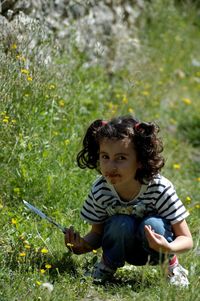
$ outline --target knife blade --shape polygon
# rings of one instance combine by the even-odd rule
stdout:
[[[24,205],[28,208],[33,212],[38,215],[43,219],[45,219],[49,222],[54,225],[58,228],[65,234],[66,230],[65,232],[65,227],[64,227],[55,221],[51,218],[49,217],[40,210],[29,203],[27,201],[23,200]]]

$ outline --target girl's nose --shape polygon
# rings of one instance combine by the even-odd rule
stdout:
[[[109,164],[110,162],[109,167],[109,169],[112,171],[117,171],[117,166],[115,161],[110,161]]]

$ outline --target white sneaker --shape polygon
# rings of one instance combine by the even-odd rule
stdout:
[[[182,287],[188,287],[189,283],[187,276],[188,276],[188,270],[185,269],[179,264],[174,267],[170,268],[169,267],[168,275],[169,283],[172,285]]]

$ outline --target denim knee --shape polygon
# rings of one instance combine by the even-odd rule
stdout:
[[[153,217],[146,217],[140,224],[138,231],[137,236],[140,240],[147,241],[144,229],[145,225],[150,225],[153,230],[157,233],[164,236],[169,242],[173,241],[173,234],[171,226],[169,221],[166,220],[156,216],[151,216]]]
[[[106,264],[115,268],[123,266],[126,260],[127,254],[134,248],[134,244],[135,240],[134,238],[136,233],[135,229],[136,225],[134,218],[130,216],[126,215],[114,215],[107,220],[105,224],[102,242],[103,257]]]
[[[130,216],[126,215],[113,215],[115,216],[111,216],[106,223],[104,229],[104,233],[106,236],[110,236],[112,239],[116,240],[124,238],[129,238],[134,236],[135,235],[134,222],[132,218]]]

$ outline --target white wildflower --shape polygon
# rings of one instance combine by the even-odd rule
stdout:
[[[44,283],[41,285],[41,287],[46,288],[49,293],[51,293],[52,292],[54,288],[52,284],[48,282]]]

